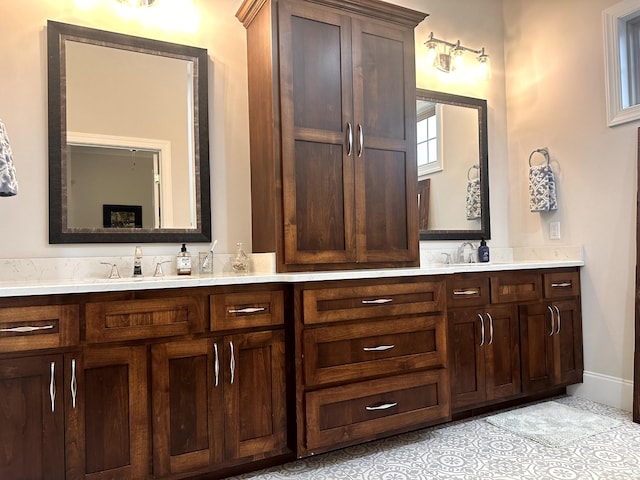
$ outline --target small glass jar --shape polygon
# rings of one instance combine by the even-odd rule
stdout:
[[[249,269],[249,257],[244,251],[242,247],[242,243],[237,243],[237,250],[236,255],[233,259],[231,263],[232,268],[235,273],[248,273]]]

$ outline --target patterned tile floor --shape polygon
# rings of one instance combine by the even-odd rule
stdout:
[[[563,404],[620,420],[621,426],[562,447],[550,448],[491,425],[482,416],[442,426],[433,427],[410,433],[297,461],[275,468],[232,477],[237,480],[276,480],[285,479],[308,480],[485,480],[640,480],[640,425],[632,422],[630,413],[576,397],[566,396],[552,399]]]

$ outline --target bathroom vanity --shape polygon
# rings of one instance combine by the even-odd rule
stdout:
[[[447,421],[456,416],[558,392],[567,385],[581,381],[582,367],[579,260],[501,264],[443,265],[411,269],[362,270],[308,273],[195,276],[187,278],[58,281],[0,285],[0,392],[6,417],[2,419],[0,476],[8,478],[76,479],[83,478],[190,478],[210,472],[217,478]]]

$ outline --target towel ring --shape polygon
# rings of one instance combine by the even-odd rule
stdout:
[[[477,169],[478,170],[478,174],[477,178],[481,177],[480,176],[480,172],[479,165],[475,164],[469,168],[467,173],[467,177],[469,181],[471,180],[470,176],[471,172],[473,169]]]
[[[550,163],[550,158],[549,153],[547,148],[541,148],[535,150],[530,154],[529,159],[529,166],[532,167],[531,160],[534,154],[538,153],[543,154],[546,160],[546,163],[548,167]]]

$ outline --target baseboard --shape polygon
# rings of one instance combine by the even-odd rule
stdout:
[[[633,400],[633,381],[592,372],[585,371],[583,374],[583,383],[567,387],[567,392],[572,395],[625,410],[631,412]]]

